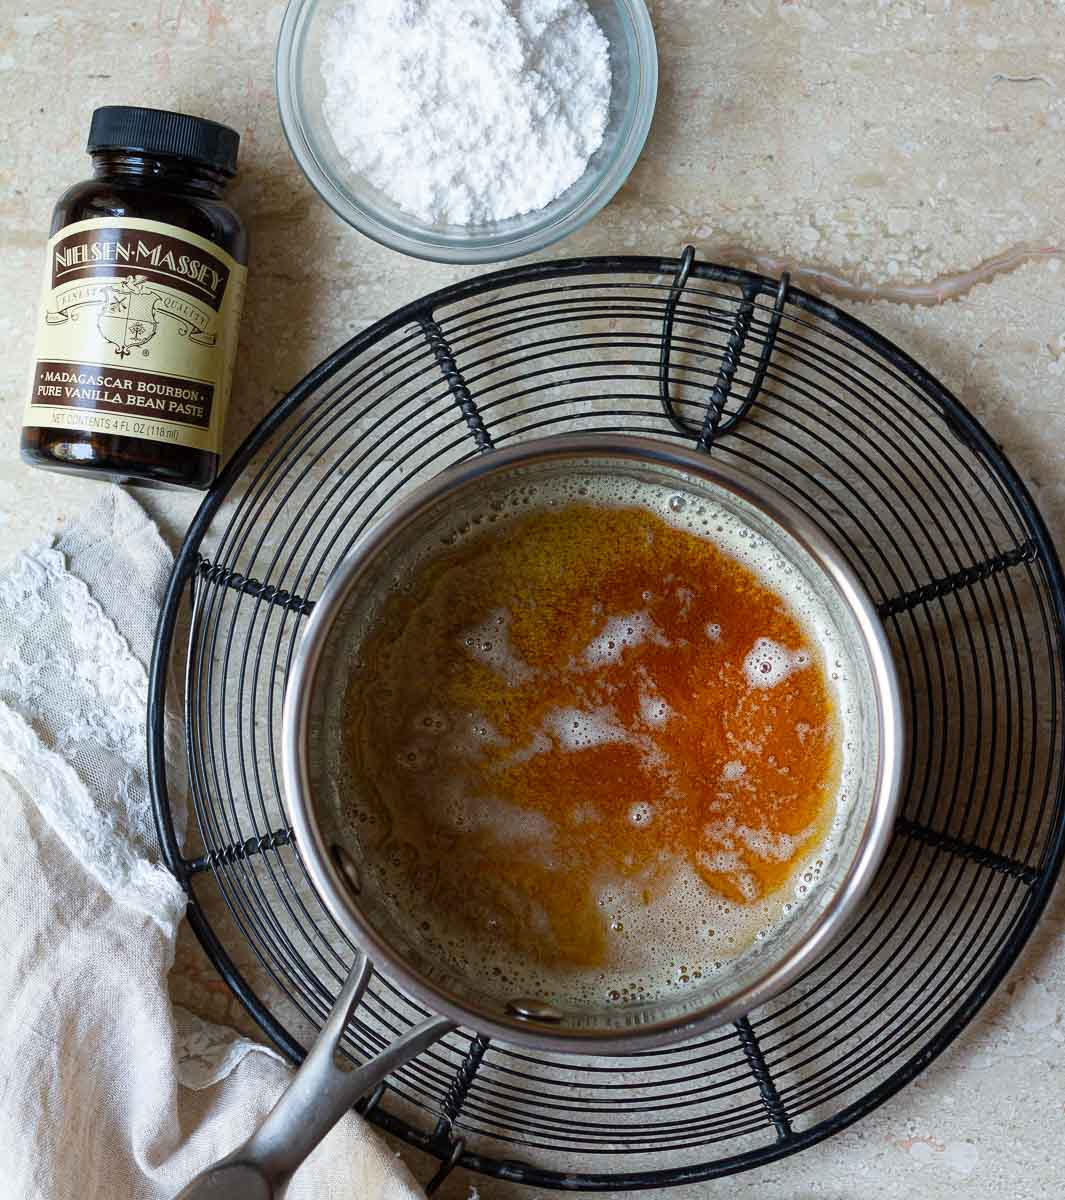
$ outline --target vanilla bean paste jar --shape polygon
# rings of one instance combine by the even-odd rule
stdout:
[[[239,134],[222,124],[178,113],[137,107],[109,106],[94,111],[87,146],[93,162],[93,177],[70,188],[56,204],[50,232],[30,394],[23,421],[21,451],[24,461],[49,469],[156,485],[207,488],[217,473],[245,285],[248,239],[241,219],[223,198],[224,187],[235,173]]]

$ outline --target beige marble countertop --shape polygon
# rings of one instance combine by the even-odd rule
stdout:
[[[658,0],[650,5],[660,47],[662,90],[648,147],[625,188],[592,225],[549,252],[561,256],[615,251],[672,253],[691,240],[702,256],[792,272],[798,282],[838,299],[921,360],[963,399],[1006,447],[1040,504],[1060,547],[1065,544],[1065,181],[1060,159],[1065,111],[1065,4],[1060,0]],[[0,291],[0,385],[4,397],[0,465],[0,561],[35,536],[54,532],[88,503],[97,484],[31,471],[16,456],[43,246],[52,204],[63,188],[88,172],[83,150],[91,109],[100,103],[144,103],[215,116],[242,131],[241,172],[231,197],[250,223],[253,257],[228,440],[230,447],[323,354],[395,306],[470,272],[404,259],[356,235],[329,212],[299,175],[283,142],[273,98],[273,46],[283,6],[251,0],[50,1],[1,0],[0,5],[0,103],[4,117]],[[1065,1189],[1065,1022],[1065,904],[1060,895],[1007,982],[963,1037],[910,1087],[863,1122],[800,1156],[740,1177],[671,1193],[769,1200],[1060,1196]],[[176,999],[208,1017],[250,1027],[190,935],[182,938],[172,985]],[[139,492],[175,545],[197,504],[196,496]],[[479,1182],[482,1197],[527,1194],[516,1188]],[[451,1181],[445,1194],[466,1197],[470,1177]]]

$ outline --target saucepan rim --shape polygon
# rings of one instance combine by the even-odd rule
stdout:
[[[897,807],[904,745],[904,731],[897,678],[885,631],[864,589],[831,540],[790,502],[752,477],[712,460],[708,455],[657,439],[630,435],[558,434],[495,449],[443,470],[390,508],[335,569],[315,606],[292,662],[283,709],[282,762],[285,802],[300,857],[315,890],[341,929],[366,953],[378,970],[428,1009],[484,1035],[529,1048],[575,1054],[612,1055],[683,1041],[743,1016],[775,996],[801,975],[846,927],[876,871],[890,841]],[[830,581],[856,625],[873,686],[876,767],[873,794],[858,848],[804,937],[768,966],[754,981],[703,1006],[665,1019],[615,1028],[590,1028],[504,1017],[466,1004],[461,997],[431,982],[405,962],[364,917],[333,860],[314,811],[307,752],[311,697],[322,653],[333,624],[363,571],[381,550],[443,498],[486,478],[534,464],[616,458],[630,465],[676,469],[732,494],[777,525],[801,547]]]

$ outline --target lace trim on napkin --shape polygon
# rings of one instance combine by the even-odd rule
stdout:
[[[253,1052],[264,1054],[281,1062],[285,1061],[282,1056],[266,1046],[235,1034],[233,1030],[202,1019],[184,1008],[174,1005],[176,1064],[178,1079],[181,1085],[196,1091],[207,1088],[229,1075],[247,1055]]]
[[[23,553],[0,579],[0,766],[15,777],[30,780],[39,808],[70,850],[113,897],[145,913],[167,930],[174,930],[184,910],[185,896],[177,881],[156,862],[155,838],[144,768],[147,675],[122,635],[83,582],[67,570],[64,555],[50,545],[38,545]]]

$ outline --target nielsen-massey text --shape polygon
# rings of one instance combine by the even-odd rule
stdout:
[[[54,274],[56,278],[71,268],[88,264],[112,262],[134,265],[147,265],[196,282],[207,288],[213,295],[224,281],[224,276],[212,266],[187,254],[176,254],[159,243],[152,244],[139,238],[134,241],[104,241],[61,243],[54,251]]]

